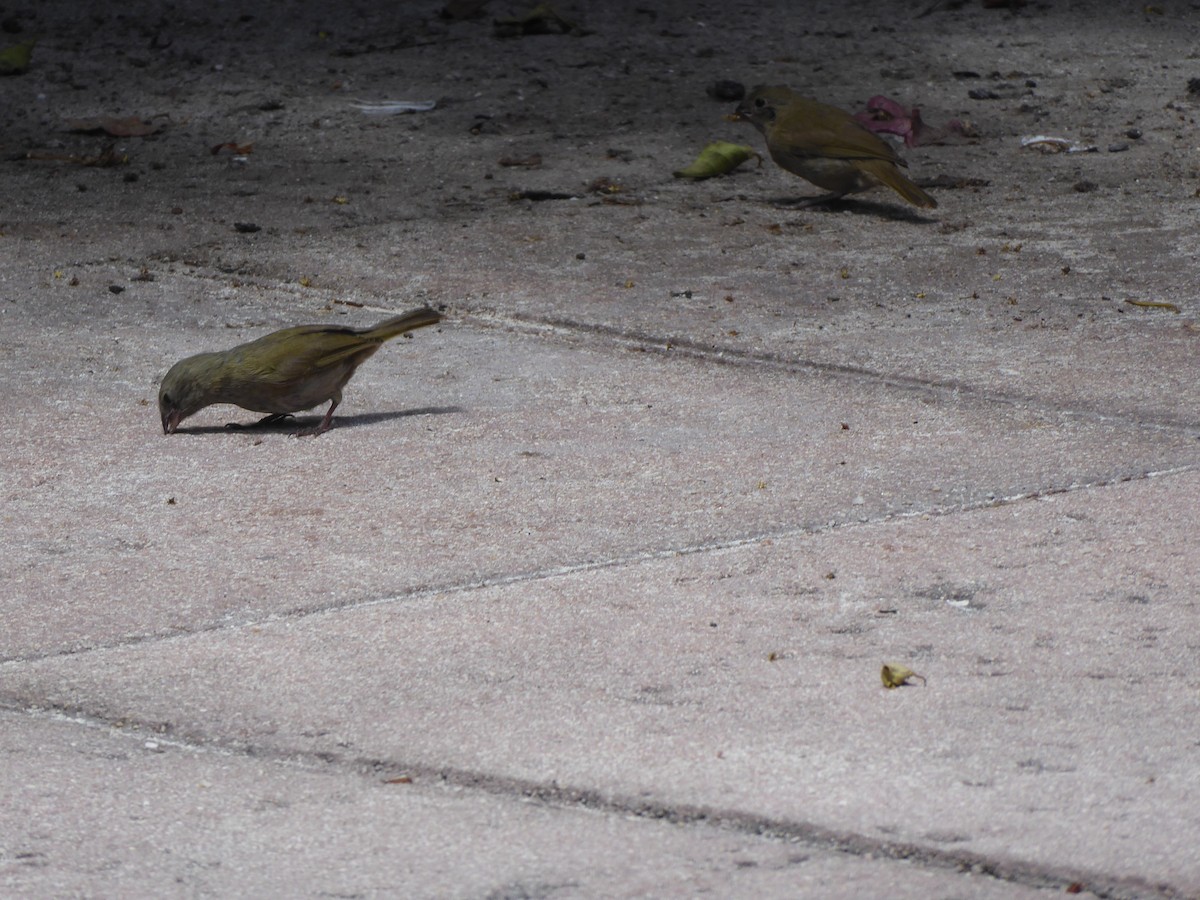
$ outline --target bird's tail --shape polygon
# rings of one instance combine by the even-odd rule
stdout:
[[[362,336],[370,340],[385,341],[412,330],[436,324],[441,320],[440,314],[428,307],[423,307],[385,320],[373,327],[362,332]]]
[[[935,199],[903,175],[897,167],[889,161],[883,160],[863,160],[858,164],[881,183],[891,188],[907,201],[918,207],[931,209],[938,207]]]

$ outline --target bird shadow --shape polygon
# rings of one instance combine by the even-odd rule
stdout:
[[[939,220],[922,214],[912,207],[861,198],[841,198],[826,200],[804,197],[800,198],[789,197],[771,199],[771,205],[782,210],[807,210],[829,214],[844,213],[918,224],[933,224]]]
[[[321,421],[322,415],[306,415],[298,417],[285,417],[270,421],[264,420],[247,423],[230,422],[225,425],[208,425],[177,428],[176,434],[234,434],[248,432],[289,434],[314,426]],[[431,406],[388,412],[366,413],[342,416],[335,413],[332,430],[339,430],[343,428],[364,426],[387,421],[425,415],[442,415],[463,412],[462,407],[454,406],[437,407]]]

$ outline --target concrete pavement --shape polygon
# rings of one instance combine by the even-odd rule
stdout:
[[[9,203],[0,222],[0,369],[4,374],[0,669],[0,893],[13,896],[802,896],[827,897],[1200,896],[1200,696],[1194,671],[1200,618],[1200,439],[1193,205],[1171,167],[1185,162],[1172,111],[1144,101],[1173,70],[1146,68],[1138,87],[1103,93],[1121,127],[1138,111],[1148,149],[1064,159],[1019,155],[1010,141],[1030,99],[993,108],[979,143],[914,151],[925,172],[977,173],[994,187],[942,190],[937,216],[910,216],[879,194],[826,211],[782,212],[769,199],[796,184],[770,168],[691,186],[671,179],[667,159],[694,144],[641,109],[614,134],[567,101],[601,67],[600,108],[625,98],[609,49],[653,70],[657,32],[632,27],[645,13],[621,8],[628,29],[536,45],[497,41],[486,27],[406,12],[401,30],[422,39],[390,51],[337,56],[314,36],[322,11],[305,6],[278,51],[197,12],[186,37],[207,49],[204,64],[153,57],[117,95],[173,105],[172,126],[116,170],[11,158],[0,169]],[[175,359],[305,321],[366,324],[423,302],[444,308],[445,322],[386,346],[351,381],[334,430],[316,439],[222,427],[255,414],[214,406],[163,437],[155,408],[156,380]],[[107,17],[81,50],[64,7],[49,6],[42,69],[11,81],[18,104],[4,152],[46,141],[50,122],[100,101],[105,80],[86,66],[121,30]],[[983,19],[973,8],[922,25],[880,4],[901,36],[944,27],[987,49],[999,31],[1030,58],[1064,27],[1053,12]],[[365,123],[327,80],[451,94],[429,117]],[[507,187],[546,182],[570,187],[622,165],[629,203],[513,201]],[[1065,73],[1033,76],[1060,128],[1095,127]],[[523,52],[556,105],[557,131],[512,95]],[[1122,20],[1132,45],[1179,53],[1190,32],[1138,16]],[[218,135],[256,134],[257,150],[242,164],[208,153]],[[910,666],[926,683],[888,692],[878,678],[883,662]],[[932,63],[926,90],[951,115],[959,86]],[[745,38],[753,11],[732,6],[713,21]],[[532,148],[548,159],[527,174],[495,160]],[[685,105],[703,71],[665,87]],[[1140,194],[1119,188],[1118,164],[1140,172]],[[1113,57],[1094,47],[1083,65],[1095,79]],[[383,13],[366,6],[349,19],[382,28]],[[680,13],[671,25],[696,38],[697,18]],[[254,105],[267,93],[284,97],[282,112]],[[484,108],[504,124],[471,132]]]

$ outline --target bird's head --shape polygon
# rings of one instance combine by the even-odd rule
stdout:
[[[167,372],[160,385],[158,403],[164,434],[174,433],[183,420],[213,402],[211,398],[213,389],[212,378],[213,373],[212,358],[215,354],[202,354],[179,361]]]
[[[752,89],[729,117],[730,121],[748,122],[763,132],[775,121],[780,109],[786,106],[793,95],[791,90],[785,86],[779,85],[770,86],[760,85]]]

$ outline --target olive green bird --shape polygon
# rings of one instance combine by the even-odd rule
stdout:
[[[910,203],[921,208],[934,208],[938,205],[933,198],[902,174],[899,168],[908,166],[890,144],[857,121],[852,115],[838,108],[800,96],[784,85],[754,87],[729,118],[750,123],[765,135],[770,156],[779,166],[831,193],[806,200],[804,206],[825,202],[882,185],[889,187]]]
[[[343,389],[358,367],[388,340],[412,330],[438,323],[442,317],[432,309],[422,308],[385,320],[372,328],[362,329],[325,325],[305,325],[280,330],[224,351],[201,353],[179,361],[164,375],[159,392],[159,407],[164,434],[174,433],[183,420],[211,404],[230,403],[252,411],[269,413],[260,423],[269,423],[329,401],[330,406],[319,426],[296,433],[318,435],[330,429],[334,412],[341,401]]]

